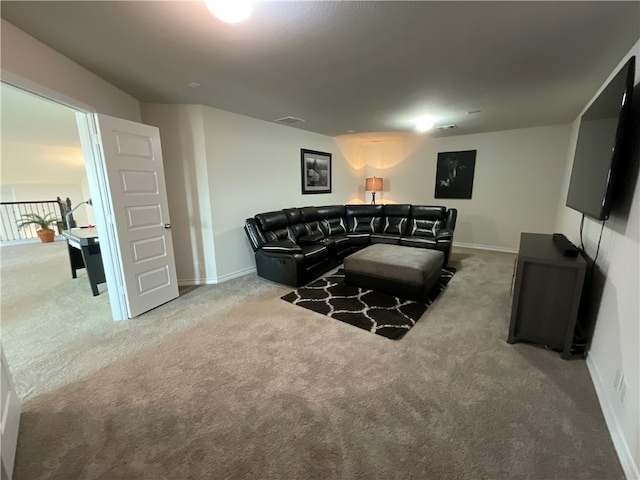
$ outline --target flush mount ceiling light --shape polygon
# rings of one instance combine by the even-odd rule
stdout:
[[[416,123],[416,129],[419,133],[423,133],[433,128],[434,124],[434,118],[429,116],[424,116],[420,118],[419,118]]]
[[[252,10],[252,0],[205,0],[205,4],[212,13],[221,20],[228,23],[238,23],[248,18]]]
[[[288,125],[300,122],[305,122],[305,120],[304,119],[292,116],[286,116],[275,120],[275,122],[287,124]]]

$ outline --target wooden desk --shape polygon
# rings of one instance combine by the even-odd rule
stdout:
[[[101,255],[98,233],[95,228],[81,228],[79,229],[65,230],[62,234],[67,241],[71,270],[72,274],[72,278],[77,278],[76,270],[86,268],[87,273],[94,297],[100,294],[96,285],[107,282],[106,280]]]

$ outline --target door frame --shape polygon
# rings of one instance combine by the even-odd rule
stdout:
[[[105,160],[96,144],[97,130],[94,114],[97,113],[95,108],[61,93],[2,69],[0,78],[2,82],[47,100],[55,102],[75,110],[78,127],[93,206],[96,225],[100,233],[100,246],[112,316],[114,321],[129,319],[121,273],[121,262],[111,207],[111,193],[108,188]]]
[[[97,227],[99,232],[100,248],[113,319],[117,321],[129,319],[126,297],[122,275],[122,261],[116,233],[114,215],[112,211],[113,204],[106,174],[106,168],[105,159],[101,152],[98,139],[97,126],[94,113],[82,112],[78,111],[76,115],[78,127],[92,200]]]

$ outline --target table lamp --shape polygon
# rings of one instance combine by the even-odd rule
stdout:
[[[365,189],[367,191],[372,191],[372,199],[371,204],[375,205],[375,196],[377,191],[382,191],[383,185],[383,178],[379,178],[374,176],[375,177],[366,178]]]

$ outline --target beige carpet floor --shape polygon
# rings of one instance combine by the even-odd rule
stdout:
[[[111,323],[106,294],[92,298],[87,278],[70,279],[64,244],[2,247],[2,340],[23,404],[14,479],[506,479],[615,479],[624,477],[608,434],[584,360],[563,361],[558,354],[525,344],[506,344],[510,310],[509,292],[514,255],[456,249],[452,265],[459,269],[450,284],[403,340],[392,341],[285,302],[278,297],[291,290],[250,275],[221,284],[187,289],[178,299],[134,320]]]

